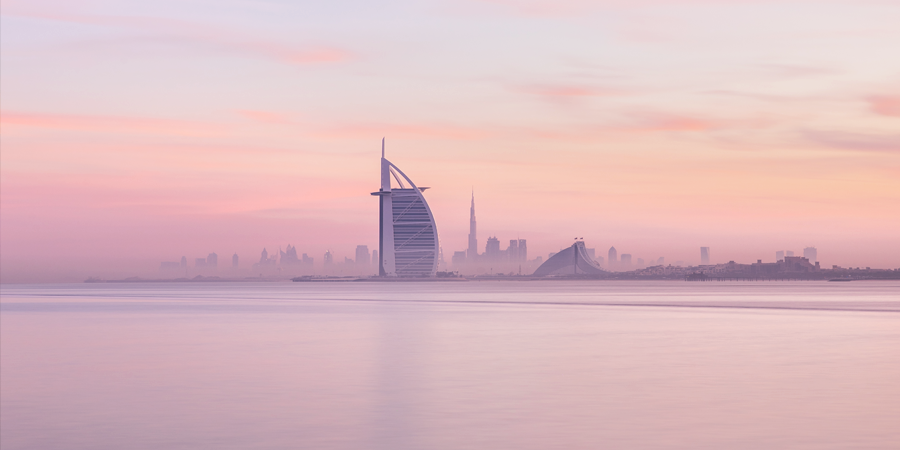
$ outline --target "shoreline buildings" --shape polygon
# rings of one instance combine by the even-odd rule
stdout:
[[[381,171],[381,186],[379,190],[370,194],[379,197],[379,277],[412,277],[435,276],[439,261],[439,242],[433,215],[422,193],[427,187],[418,187],[395,165],[384,157],[384,138],[382,144]],[[392,180],[396,183],[397,187],[392,187]]]
[[[496,236],[489,236],[486,241],[483,254],[478,252],[477,225],[473,191],[471,199],[470,210],[469,231],[466,250],[453,252],[451,260],[451,266],[454,271],[473,275],[493,273],[528,273],[541,262],[540,257],[535,260],[528,260],[527,240],[523,239],[510,239],[507,249],[502,249],[500,239]]]

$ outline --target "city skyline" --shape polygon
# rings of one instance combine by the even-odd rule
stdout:
[[[432,230],[429,268],[406,273],[399,276],[434,276],[435,271],[452,269],[470,275],[487,274],[485,266],[491,274],[496,266],[498,272],[518,266],[518,273],[522,274],[522,263],[530,263],[523,274],[527,275],[543,263],[548,266],[542,255],[528,261],[526,239],[511,239],[506,250],[500,250],[500,240],[495,236],[488,236],[484,253],[477,252],[477,225],[475,211],[474,190],[472,190],[469,217],[468,250],[455,251],[451,261],[444,260],[435,229],[435,220],[422,194],[428,187],[417,188],[405,174],[385,158],[385,138],[381,143],[381,188],[370,195],[379,197],[381,222],[389,234],[388,245],[393,246],[393,226],[418,202],[429,221],[427,229],[400,231],[405,236],[419,236],[422,231]],[[264,276],[323,275],[395,276],[392,249],[379,239],[378,249],[369,253],[367,244],[356,245],[353,259],[345,255],[343,262],[329,246],[318,266],[306,252],[299,257],[295,246],[288,244],[284,252],[279,244],[279,256],[267,256],[267,249],[263,248],[259,262],[251,265],[249,274]],[[591,263],[610,272],[628,272],[657,267],[666,267],[665,256],[650,258],[647,264],[643,258],[626,253],[619,254],[614,246],[609,248],[607,260],[595,255],[596,248],[585,248],[583,238],[576,238],[580,254],[584,252]],[[158,267],[159,273],[179,276],[206,275],[218,275],[217,253],[211,252],[204,258],[195,258],[192,266],[187,265],[187,256],[182,256],[180,261],[162,261]],[[679,260],[669,263],[667,267],[701,267],[705,265],[720,267],[725,266],[724,261],[711,261],[710,247],[700,247],[699,261]],[[803,259],[818,267],[817,247],[803,247]],[[772,264],[783,262],[787,258],[798,258],[793,250],[777,250]],[[236,276],[248,268],[240,266],[238,253],[233,253],[230,276]],[[403,198],[412,195],[413,201],[402,200],[400,206],[393,207],[390,200],[398,195]],[[549,252],[547,260],[553,259],[556,254],[573,251],[575,246]],[[414,263],[422,260],[419,250],[410,261]],[[378,255],[388,249],[388,263]],[[763,265],[763,257],[756,261]],[[394,212],[386,216],[385,210]],[[144,269],[141,275],[149,275]],[[411,222],[412,227],[420,225]],[[843,267],[834,263],[833,267]],[[305,268],[299,271],[292,269]]]
[[[811,15],[802,0],[784,2],[653,0],[638,2],[403,2],[382,8],[347,1],[312,5],[240,2],[218,5],[216,14],[178,2],[8,0],[0,10],[2,41],[0,81],[0,282],[76,281],[97,273],[112,277],[156,271],[160,261],[209,255],[247,255],[240,265],[254,263],[260,250],[290,243],[320,260],[327,250],[352,259],[356,245],[377,246],[370,170],[378,139],[387,135],[392,158],[429,181],[428,202],[439,225],[444,258],[468,247],[470,192],[478,192],[478,252],[487,237],[527,237],[530,258],[558,251],[579,235],[600,252],[613,246],[634,259],[697,262],[699,247],[710,247],[712,262],[770,260],[777,250],[817,247],[822,265],[900,267],[900,238],[894,229],[900,218],[900,164],[898,60],[886,43],[900,39],[898,6],[887,1],[817,1]]]
[[[712,262],[710,247],[700,246],[700,261],[698,265],[681,261],[664,266],[665,257],[650,259],[650,263],[629,253],[620,254],[614,246],[609,248],[606,262],[596,254],[596,249],[586,247],[583,237],[576,237],[574,244],[557,252],[549,252],[546,262],[541,255],[532,260],[527,259],[527,239],[511,239],[504,251],[497,236],[488,236],[483,254],[477,251],[477,224],[473,189],[470,202],[468,247],[466,251],[454,251],[448,269],[438,237],[436,221],[423,194],[430,187],[419,187],[398,167],[385,158],[385,138],[381,138],[380,189],[369,194],[379,198],[378,222],[379,226],[378,249],[370,253],[366,244],[356,245],[354,258],[344,257],[343,264],[330,249],[324,253],[319,271],[307,252],[298,257],[297,248],[288,244],[286,250],[279,249],[280,257],[268,256],[267,248],[262,250],[259,262],[252,265],[252,274],[275,279],[317,276],[354,276],[386,278],[406,278],[463,276],[589,276],[610,277],[617,272],[630,277],[683,277],[691,281],[704,281],[710,278],[797,276],[841,276],[860,267],[843,268],[835,264],[832,271],[822,273],[817,247],[804,247],[802,257],[795,256],[793,250],[777,250],[774,262],[739,263],[733,260],[725,264]],[[186,257],[182,256],[180,262],[166,261],[160,263],[159,272],[181,279],[217,275],[217,254],[213,252],[205,258],[196,258],[193,268],[188,266]],[[254,279],[239,267],[239,255],[234,253],[229,279]],[[103,280],[98,277],[89,277],[90,281]]]
[[[583,238],[576,238],[575,245],[548,254],[546,262],[540,254],[533,260],[527,260],[527,239],[511,239],[506,250],[500,250],[500,240],[495,236],[488,237],[484,253],[477,252],[477,229],[473,191],[469,210],[470,225],[468,237],[469,250],[454,251],[450,262],[445,261],[435,236],[430,238],[435,250],[430,255],[441,254],[428,265],[432,268],[412,273],[394,273],[395,262],[379,259],[379,250],[369,251],[367,245],[356,245],[354,258],[344,257],[343,265],[334,262],[335,254],[331,249],[324,252],[322,265],[316,266],[313,258],[304,253],[299,259],[296,247],[288,244],[285,252],[279,247],[280,258],[268,257],[267,249],[263,248],[259,263],[253,263],[252,272],[264,276],[324,275],[389,276],[413,277],[434,275],[441,270],[468,275],[483,275],[518,268],[518,275],[534,276],[565,275],[572,269],[574,274],[590,275],[593,267],[600,269],[592,274],[620,272],[638,272],[644,269],[653,269],[650,273],[667,273],[678,268],[691,268],[716,272],[733,269],[732,265],[747,266],[746,262],[712,262],[709,247],[700,247],[699,263],[679,261],[665,265],[665,256],[645,260],[627,253],[619,254],[614,246],[609,248],[607,260],[596,254],[596,248],[586,248]],[[426,214],[429,220],[425,229],[400,232],[415,237],[426,231],[435,229],[435,222],[421,193],[430,188],[416,188],[410,179],[385,158],[385,142],[382,138],[381,189],[370,194],[379,197],[379,219],[383,225],[379,241],[379,249],[385,251],[385,241],[393,248],[394,227],[418,201],[422,204],[419,215]],[[215,252],[204,258],[196,258],[194,266],[189,268],[184,255],[179,262],[161,262],[159,268],[161,273],[175,274],[182,272],[184,276],[215,273],[217,256]],[[790,250],[777,250],[774,262],[765,262],[758,258],[757,264],[776,270],[774,265],[791,259],[791,266],[799,265],[800,257]],[[804,247],[802,260],[810,267],[820,268],[816,247]],[[397,207],[392,206],[393,192],[403,197],[414,191],[417,199],[412,202],[405,200]],[[231,277],[240,276],[239,256],[236,252],[232,258]],[[574,253],[582,261],[573,266],[569,255]],[[400,177],[411,185],[408,189]],[[385,211],[393,211],[386,218]]]
[[[299,257],[295,246],[288,244],[284,252],[279,245],[279,256],[267,256],[267,249],[263,248],[259,263],[253,263],[250,272],[261,276],[326,275],[434,276],[436,271],[452,269],[471,275],[486,274],[485,267],[493,274],[495,265],[498,272],[518,266],[518,273],[522,274],[522,263],[531,263],[524,274],[527,275],[540,265],[539,273],[547,265],[540,254],[535,260],[527,260],[526,239],[511,239],[506,250],[500,250],[500,240],[495,236],[488,236],[484,253],[477,253],[477,227],[473,189],[470,200],[468,246],[466,251],[455,251],[451,261],[444,260],[433,215],[422,193],[430,187],[418,187],[398,168],[385,158],[385,138],[381,142],[381,188],[370,195],[379,197],[380,232],[378,249],[369,253],[367,244],[356,244],[354,257],[345,256],[342,263],[330,246],[324,253],[321,266],[314,264],[315,258],[304,253]],[[580,247],[576,254],[584,253],[592,264],[612,272],[629,272],[647,268],[665,267],[665,256],[650,259],[646,264],[644,258],[636,257],[633,261],[630,253],[619,254],[614,246],[610,247],[607,261],[595,255],[595,248],[585,248],[583,238],[575,238]],[[162,274],[207,275],[218,275],[217,253],[211,252],[204,258],[194,258],[194,266],[188,266],[186,256],[182,256],[180,261],[162,261],[157,268]],[[409,263],[416,264],[422,261],[421,249],[415,249],[410,257],[404,257],[404,273],[397,273],[394,258],[394,239],[398,232],[407,244],[410,239],[425,239],[419,235],[428,230],[429,258],[427,264],[418,269],[409,269]],[[710,247],[700,247],[699,262],[680,260],[669,263],[668,267],[724,266],[723,262],[711,260]],[[393,226],[404,221],[406,215],[427,217],[425,229],[415,220],[406,225],[419,228],[395,232]],[[803,247],[803,259],[819,267],[816,247]],[[794,250],[777,250],[773,263],[780,263],[795,256]],[[240,257],[236,251],[232,257],[232,277],[247,269],[239,265]],[[547,254],[547,260],[559,260],[554,256],[577,248],[573,246]],[[399,198],[398,206],[392,206],[393,197]],[[304,267],[301,271],[283,269]],[[384,259],[385,249],[389,255]],[[401,248],[406,244],[396,244]],[[761,257],[757,262],[764,263]]]

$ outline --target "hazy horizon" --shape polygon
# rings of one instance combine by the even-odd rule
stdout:
[[[900,4],[883,1],[798,1],[778,2],[678,0],[614,1],[477,1],[398,2],[381,5],[353,2],[295,4],[235,2],[8,1],[0,7],[0,212],[0,282],[80,281],[89,276],[124,277],[157,272],[160,262],[218,254],[220,270],[238,253],[244,267],[290,244],[320,262],[326,250],[351,259],[358,244],[377,250],[378,177],[381,137],[386,137],[387,157],[422,187],[436,220],[445,260],[467,247],[470,193],[475,192],[480,252],[488,237],[527,239],[529,259],[566,248],[577,235],[604,257],[609,246],[647,261],[699,263],[699,247],[711,247],[711,263],[774,261],[776,251],[816,247],[822,266],[900,268],[900,62],[891,43],[899,40]]]

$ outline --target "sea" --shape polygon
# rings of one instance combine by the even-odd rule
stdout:
[[[900,449],[900,281],[760,281],[724,282],[561,280],[557,281],[378,282],[230,282],[44,284],[0,286],[0,449],[42,449],[326,449]]]

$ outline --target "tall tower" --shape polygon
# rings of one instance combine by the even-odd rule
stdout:
[[[808,247],[804,248],[803,253],[804,257],[808,259],[811,263],[815,263],[817,260],[817,249],[814,247]]]
[[[709,247],[700,247],[701,260],[701,264],[704,265],[709,265],[710,263],[710,254]]]
[[[470,213],[470,232],[468,236],[468,241],[467,260],[470,262],[474,262],[478,255],[477,245],[476,222],[474,199],[474,191],[472,195]]]
[[[358,245],[356,248],[355,263],[358,265],[366,265],[370,264],[370,256],[367,245]]]
[[[434,276],[438,268],[440,247],[433,215],[422,193],[427,187],[418,187],[395,165],[384,157],[384,139],[382,145],[381,170],[381,188],[370,195],[379,196],[379,275],[391,277],[411,277]],[[391,187],[392,178],[399,187]]]
[[[611,270],[615,267],[618,261],[617,255],[617,251],[615,247],[611,247],[608,252],[608,268]]]

